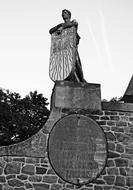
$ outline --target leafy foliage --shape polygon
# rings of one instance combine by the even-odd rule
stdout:
[[[25,98],[21,98],[21,96],[17,93],[12,93],[7,90],[5,91],[1,89],[0,90],[0,144],[1,146],[16,143],[24,140],[28,138],[34,134],[41,128],[42,128],[45,123],[47,120],[49,115],[49,111],[47,108],[48,103],[46,98],[44,98],[42,94],[38,94],[36,90],[35,92],[30,92]]]

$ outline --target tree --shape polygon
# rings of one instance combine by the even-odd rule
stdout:
[[[49,111],[47,107],[48,103],[46,98],[44,98],[42,94],[38,94],[37,91],[31,92],[26,97],[22,98],[21,97],[18,93],[12,93],[7,90],[5,91],[1,89],[0,90],[0,139],[0,143],[3,147],[3,145],[7,145],[19,142],[24,140],[28,138],[34,134],[42,128],[47,120],[49,115]]]

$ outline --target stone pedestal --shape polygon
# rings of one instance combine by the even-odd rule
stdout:
[[[85,112],[92,114],[90,113],[99,112],[101,109],[101,95],[100,84],[84,83],[78,83],[67,81],[57,81],[59,82],[55,82],[55,87],[54,85],[53,92],[51,98],[51,112],[48,120],[45,125],[45,133],[49,133],[56,122],[61,118],[72,113],[87,113]]]
[[[56,82],[53,91],[51,105],[51,109],[54,108],[59,108],[78,109],[84,109],[96,111],[97,110],[101,110],[101,97],[100,84],[84,83],[77,83],[65,81],[59,82],[60,81]]]

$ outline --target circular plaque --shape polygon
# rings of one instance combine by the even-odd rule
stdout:
[[[85,184],[93,181],[101,172],[105,166],[107,153],[106,146],[106,140],[105,135],[102,129],[95,121],[88,117],[80,114],[72,114],[58,120],[54,126],[49,136],[48,143],[48,156],[50,163],[57,175],[67,182],[78,185],[79,184]]]

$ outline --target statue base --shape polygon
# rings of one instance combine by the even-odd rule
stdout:
[[[58,108],[81,109],[97,110],[101,110],[101,95],[100,84],[84,83],[78,83],[67,81],[57,81],[59,82],[55,82],[55,85],[53,91],[51,103],[51,109],[54,108]]]

